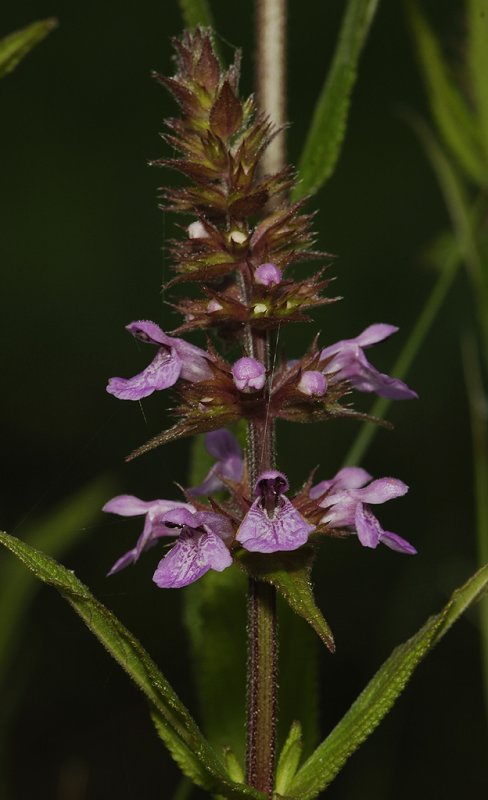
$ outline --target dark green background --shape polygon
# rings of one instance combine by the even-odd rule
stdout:
[[[59,16],[60,26],[0,87],[2,224],[0,236],[3,362],[3,527],[17,534],[89,478],[106,472],[117,475],[120,489],[146,498],[172,496],[172,481],[186,482],[188,444],[170,445],[126,466],[122,457],[167,424],[166,398],[158,394],[139,404],[117,402],[103,390],[108,376],[135,374],[151,355],[124,332],[125,323],[146,317],[171,327],[168,309],[161,302],[160,283],[170,275],[160,247],[175,230],[173,219],[156,210],[156,187],[172,177],[147,167],[145,161],[168,153],[157,134],[174,104],[149,76],[150,68],[171,71],[170,37],[182,28],[176,2],[17,2],[4,4],[0,17],[2,35],[49,14]],[[409,559],[385,549],[369,553],[353,539],[325,544],[314,573],[317,596],[337,636],[337,655],[322,654],[320,711],[324,733],[334,724],[394,645],[412,633],[476,567],[469,429],[460,355],[460,336],[471,327],[472,310],[464,278],[461,274],[408,379],[422,399],[394,405],[395,433],[380,432],[364,464],[374,475],[397,475],[412,487],[408,496],[381,509],[381,522],[416,544],[420,555]],[[442,199],[417,142],[400,116],[403,109],[427,110],[399,3],[382,3],[361,64],[345,146],[335,176],[317,198],[320,247],[337,254],[334,291],[347,299],[316,314],[324,344],[356,334],[373,321],[399,324],[401,332],[371,355],[375,365],[387,371],[407,336],[435,278],[422,262],[422,250],[448,222]],[[178,773],[152,730],[143,699],[53,591],[40,591],[27,626],[11,691],[21,687],[18,711],[9,735],[8,762],[13,800],[130,800],[148,797],[169,798]],[[397,707],[329,789],[330,800],[473,797],[488,789],[477,617],[475,611],[463,619],[421,667]],[[84,534],[80,545],[64,559],[142,640],[185,700],[194,707],[187,645],[180,621],[181,593],[158,591],[150,581],[156,557],[149,553],[137,567],[107,581],[106,569],[134,540],[139,522],[109,519]],[[290,0],[289,85],[289,155],[296,164],[313,105],[332,51],[343,3]],[[296,487],[312,466],[321,463],[321,477],[334,474],[358,427],[342,420],[331,427],[279,427],[280,465]],[[217,28],[230,44],[244,47],[243,90],[252,90],[253,3],[213,0]],[[437,1],[426,6],[452,53],[462,51],[462,4]],[[297,356],[312,338],[311,325],[286,331],[290,354]],[[69,793],[66,786],[88,773],[87,793]],[[360,396],[357,405],[369,409],[371,398]]]

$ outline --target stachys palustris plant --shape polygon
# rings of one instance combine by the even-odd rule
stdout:
[[[311,310],[336,299],[323,295],[329,283],[323,266],[311,277],[295,278],[296,264],[313,259],[323,263],[328,255],[313,249],[312,215],[303,212],[304,201],[291,204],[287,198],[296,178],[290,166],[268,175],[259,168],[264,151],[278,131],[250,98],[238,98],[239,57],[224,71],[215,53],[210,32],[199,28],[175,40],[177,71],[173,77],[154,76],[176,97],[182,116],[167,121],[166,142],[179,154],[153,163],[180,171],[190,182],[183,187],[163,189],[163,208],[186,217],[185,236],[169,244],[175,275],[168,285],[193,282],[201,288],[198,296],[175,301],[174,307],[182,316],[181,324],[169,334],[153,321],[135,321],[126,326],[132,336],[155,347],[155,357],[143,371],[131,378],[112,377],[106,390],[119,399],[138,400],[158,391],[172,388],[179,398],[175,425],[136,450],[130,458],[182,437],[205,433],[205,445],[216,462],[201,484],[187,490],[181,500],[144,500],[128,495],[114,497],[103,510],[124,516],[144,516],[144,526],[135,546],[113,565],[110,575],[133,563],[160,539],[173,544],[156,566],[153,581],[161,588],[181,588],[201,578],[210,570],[224,571],[236,560],[250,573],[247,756],[247,783],[270,795],[273,784],[275,740],[276,633],[274,588],[259,569],[259,559],[280,559],[284,552],[312,551],[326,537],[356,535],[361,545],[374,549],[381,543],[400,553],[415,554],[415,548],[398,534],[383,529],[372,507],[405,494],[409,488],[396,477],[374,478],[360,467],[344,467],[333,477],[316,482],[313,474],[295,494],[276,463],[274,426],[276,418],[298,423],[323,422],[341,417],[365,419],[350,405],[352,391],[371,392],[392,399],[410,399],[418,396],[405,383],[380,372],[368,361],[364,350],[397,332],[392,324],[374,323],[355,337],[329,344],[316,337],[300,359],[288,360],[277,355],[276,335],[281,326],[306,320]],[[245,454],[227,427],[243,419],[247,421],[247,445]],[[189,342],[186,336],[204,328],[209,334],[206,350]]]

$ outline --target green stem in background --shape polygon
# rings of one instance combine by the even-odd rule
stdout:
[[[271,797],[273,792],[276,748],[277,648],[276,591],[271,585],[250,578],[249,582],[247,635],[248,640],[247,689],[247,751],[246,758],[247,780],[250,785]],[[268,114],[275,126],[282,127],[285,119],[286,0],[256,0],[256,85],[259,109]],[[250,484],[252,488],[260,472],[274,467],[274,425],[270,419],[249,423],[247,457]],[[285,145],[283,130],[272,142],[265,153],[261,166],[263,173],[277,172],[285,164]],[[252,332],[251,355],[263,362],[269,372],[269,336],[260,332]]]
[[[474,334],[463,342],[463,359],[467,392],[469,404],[472,438],[474,485],[476,512],[479,564],[488,564],[488,431],[487,416],[488,406],[486,394],[483,387],[478,349]],[[488,708],[488,601],[485,597],[480,606],[483,675],[486,707]]]

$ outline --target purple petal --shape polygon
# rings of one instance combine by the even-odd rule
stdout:
[[[355,518],[355,526],[358,537],[363,546],[375,549],[378,545],[384,532],[379,522],[369,508],[361,503],[357,503]]]
[[[410,399],[417,399],[419,395],[400,379],[391,377],[383,373],[381,373],[369,363],[363,355],[363,358],[357,361],[355,369],[352,368],[341,371],[341,376],[347,379],[356,390],[364,392],[373,392],[380,396],[395,400]],[[348,376],[347,372],[352,372]]]
[[[151,321],[146,321],[142,320],[133,322],[126,326],[126,330],[141,341],[158,345],[163,345],[170,348],[172,347],[175,340],[163,332],[161,328],[155,323]]]
[[[297,549],[306,543],[310,533],[315,529],[299,513],[288,499],[282,495],[280,506],[276,510],[274,516],[271,520],[260,504],[260,499],[255,500],[240,526],[236,538],[247,550],[255,552],[270,553],[280,551],[289,551]]]
[[[386,339],[399,330],[398,327],[389,324],[381,323],[377,323],[369,326],[354,339],[349,341],[355,342],[362,347],[368,347]]]
[[[326,514],[320,520],[321,523],[326,523],[333,527],[341,527],[354,525],[355,519],[356,507],[359,501],[351,491],[344,490],[333,494],[326,495],[320,502],[320,507],[328,510]]]
[[[197,528],[200,523],[199,516],[200,518],[199,512],[193,512],[187,507],[177,507],[179,508],[169,509],[164,515],[164,521],[180,526],[187,526],[191,528]]]
[[[134,496],[128,495],[120,495],[111,499],[103,506],[102,511],[117,514],[123,516],[136,516],[146,514],[154,501],[144,501]]]
[[[211,379],[213,374],[208,362],[210,357],[206,351],[179,338],[173,338],[172,345],[182,364],[181,373],[181,378],[187,381],[194,383]]]
[[[164,389],[174,385],[180,376],[181,368],[181,362],[179,356],[173,351],[161,349],[153,360],[145,370],[129,379],[115,377],[110,379],[106,391],[119,399],[130,400],[138,400],[150,395],[155,391]]]
[[[153,576],[153,581],[161,588],[179,588],[187,585],[197,580],[205,574],[208,570],[212,569],[221,572],[232,564],[232,558],[229,551],[221,539],[213,533],[209,532],[198,533],[185,529],[181,534],[176,544],[160,562]]]
[[[406,554],[413,555],[417,553],[417,549],[407,541],[393,532],[383,531],[380,538],[381,542],[394,551]]]
[[[339,489],[355,489],[363,486],[373,478],[366,470],[356,467],[345,467],[340,470],[332,479],[323,481],[313,487],[309,493],[310,498],[316,499],[322,495],[328,490],[333,487]]]
[[[409,487],[400,480],[389,477],[385,477],[373,481],[367,486],[357,491],[354,495],[363,502],[370,504],[379,504],[404,495],[408,492]]]
[[[219,429],[206,434],[205,437],[205,447],[209,454],[218,460],[224,460],[232,456],[241,456],[241,448],[235,436],[229,431],[225,429]]]
[[[108,577],[120,571],[136,561],[138,557],[137,552],[135,548],[126,553],[116,561],[107,574],[107,578]]]
[[[322,396],[326,393],[327,387],[327,381],[324,375],[318,371],[306,371],[302,373],[297,389],[302,393],[309,396]]]
[[[243,462],[242,458],[235,456],[223,461],[217,462],[210,470],[201,484],[189,490],[190,494],[197,496],[206,496],[226,488],[225,484],[222,480],[222,477],[235,482],[241,481],[243,473]]]
[[[257,391],[263,389],[266,379],[266,371],[264,366],[261,362],[254,358],[245,356],[237,360],[234,364],[231,370],[234,382],[239,391]]]

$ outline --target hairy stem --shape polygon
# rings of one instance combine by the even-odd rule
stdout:
[[[249,582],[248,603],[247,743],[247,782],[271,798],[274,784],[276,737],[277,653],[276,596],[274,587],[251,578]],[[259,108],[270,116],[273,123],[279,127],[283,126],[285,117],[285,44],[286,0],[256,0],[256,37],[257,47],[256,70],[256,84]],[[262,471],[272,469],[275,465],[274,440],[274,423],[267,418],[249,423],[247,457],[250,482],[253,488],[257,477]],[[265,152],[261,165],[263,173],[277,172],[285,165],[285,148],[284,133],[280,132]],[[262,362],[270,376],[270,348],[269,335],[262,332],[252,331],[248,341],[248,354]]]

